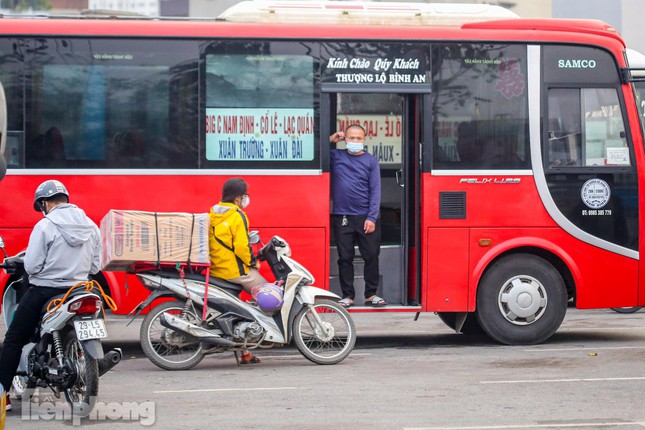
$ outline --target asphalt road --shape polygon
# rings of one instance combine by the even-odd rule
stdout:
[[[231,354],[207,357],[191,371],[170,372],[158,369],[142,355],[138,345],[139,319],[127,328],[123,317],[109,317],[110,340],[105,345],[124,347],[125,358],[115,369],[102,377],[96,414],[77,423],[65,416],[63,404],[44,389],[29,403],[14,402],[15,407],[7,422],[7,429],[67,428],[79,424],[92,428],[219,429],[497,429],[645,429],[644,387],[645,380],[645,311],[623,316],[608,310],[581,311],[570,309],[563,325],[550,341],[542,345],[515,347],[499,345],[483,337],[453,334],[434,314],[422,314],[417,322],[412,314],[353,314],[358,334],[357,346],[350,357],[335,366],[320,366],[309,362],[291,347],[259,351],[263,363],[238,368]]]

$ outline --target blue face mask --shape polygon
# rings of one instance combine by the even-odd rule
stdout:
[[[360,152],[364,150],[364,143],[362,142],[346,142],[346,149],[351,153],[356,153]]]

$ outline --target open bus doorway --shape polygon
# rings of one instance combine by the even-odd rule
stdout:
[[[386,299],[390,308],[398,306],[417,305],[419,301],[415,272],[418,266],[414,260],[418,227],[415,220],[419,219],[415,214],[415,206],[418,173],[413,170],[419,164],[410,161],[418,158],[416,142],[420,141],[418,127],[419,110],[416,96],[390,93],[329,93],[330,127],[331,132],[344,131],[350,125],[359,123],[366,130],[365,150],[376,157],[379,162],[381,179],[381,198],[379,219],[381,234],[379,287],[376,294]],[[354,270],[355,306],[360,306],[364,297],[363,260],[355,245]],[[334,236],[331,231],[330,266],[330,290],[342,296],[339,280],[338,257]],[[337,149],[345,149],[344,142],[339,142]]]

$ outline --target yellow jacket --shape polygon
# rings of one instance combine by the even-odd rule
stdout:
[[[211,276],[227,279],[235,278],[248,274],[249,268],[257,262],[253,255],[249,240],[248,229],[248,220],[245,213],[232,203],[221,202],[211,208],[210,213],[210,221],[209,242],[211,266],[210,271]]]

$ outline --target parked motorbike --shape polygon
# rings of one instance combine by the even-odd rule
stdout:
[[[157,299],[167,297],[174,298],[155,307],[144,318],[140,331],[140,342],[145,355],[158,367],[168,370],[185,370],[194,367],[208,354],[232,351],[236,354],[242,350],[287,345],[293,337],[297,348],[304,357],[317,364],[335,364],[346,358],[355,346],[356,336],[354,324],[348,312],[337,303],[338,296],[328,291],[312,286],[314,279],[311,273],[290,257],[291,251],[287,241],[275,235],[258,253],[258,258],[268,263],[278,283],[284,287],[282,307],[274,314],[263,311],[256,303],[243,301],[238,297],[243,287],[218,278],[210,278],[207,289],[205,276],[182,268],[154,265],[133,267],[133,271],[150,293],[149,297],[133,310],[135,316]]]
[[[30,343],[23,347],[20,363],[12,384],[15,396],[21,398],[37,387],[50,388],[58,398],[63,393],[75,416],[83,417],[89,415],[93,409],[98,395],[99,377],[120,362],[122,355],[120,349],[114,349],[105,354],[100,339],[107,337],[106,322],[99,317],[104,300],[112,309],[116,309],[110,297],[104,294],[99,284],[95,280],[76,285],[60,295],[54,297],[44,306],[41,321]],[[27,288],[28,281],[24,266],[24,251],[12,257],[7,256],[3,239],[0,236],[0,248],[4,255],[4,260],[0,267],[12,276],[12,280],[5,289],[3,297],[2,310],[5,326],[8,328],[19,301],[19,294]]]

